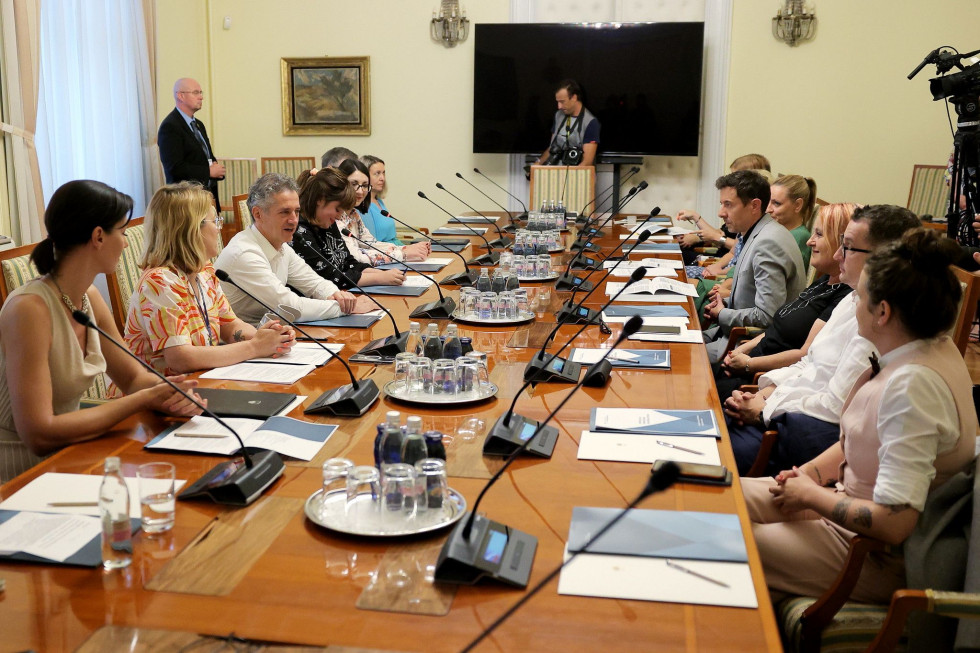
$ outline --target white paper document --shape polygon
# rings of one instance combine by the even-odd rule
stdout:
[[[260,363],[298,364],[319,366],[324,364],[332,357],[316,343],[308,342],[297,342],[287,354],[277,357],[264,357],[251,359],[247,362]],[[344,343],[323,343],[325,347],[335,354],[339,353],[344,347]]]
[[[433,285],[433,280],[417,274],[410,274],[406,276],[402,285],[409,287],[419,287],[426,288]]]
[[[647,258],[640,260],[621,261],[617,269],[618,271],[621,267],[625,267],[634,269],[639,266],[652,267],[665,267],[677,270],[683,268],[683,261],[679,260],[659,258]],[[609,269],[616,266],[617,261],[603,261],[603,269]]]
[[[682,328],[680,334],[648,333],[636,333],[627,339],[632,340],[650,342],[677,343],[696,344],[703,343],[703,332],[699,330]],[[644,324],[646,324],[646,318],[644,318]]]
[[[634,556],[593,554],[581,554],[561,571],[558,589],[559,594],[585,596],[748,608],[757,608],[758,604],[748,564],[697,560],[679,560]],[[566,550],[565,559],[570,557]],[[681,568],[672,567],[669,562]]]
[[[0,554],[7,555],[22,552],[50,560],[64,562],[101,533],[100,518],[91,516],[81,515],[50,514],[31,512],[21,512],[0,524]]]
[[[631,230],[631,234],[621,235],[621,239],[630,239],[635,240],[639,234],[646,230],[653,234],[666,233],[669,227],[669,224],[661,222],[637,222],[632,228],[623,221],[621,224]]]
[[[252,363],[246,362],[224,367],[216,368],[202,374],[199,378],[232,380],[291,385],[315,370],[315,365],[285,365],[277,363]]]
[[[0,509],[6,510],[43,512],[80,515],[99,515],[98,502],[102,476],[98,475],[58,473],[49,472],[39,476],[0,504]],[[130,518],[140,518],[141,514],[139,500],[139,480],[134,477],[125,477],[130,496]],[[175,492],[187,482],[178,478],[175,482]],[[85,505],[56,505],[65,503],[80,504]],[[162,488],[168,481],[159,481]]]
[[[645,278],[662,277],[677,277],[678,275],[676,270],[664,267],[646,267]],[[625,262],[614,269],[610,274],[611,277],[628,277],[632,275],[636,268],[640,267],[639,265],[633,266],[628,266]]]
[[[717,443],[714,439],[697,437],[664,435],[654,436],[643,434],[583,431],[579,442],[578,460],[599,460],[623,462],[648,463],[663,459],[672,461],[720,465],[720,459]]]
[[[646,241],[649,242],[669,242],[673,241],[673,237],[671,235],[663,234],[656,234],[648,237]],[[619,235],[621,240],[637,240],[640,234],[644,230],[642,230],[628,234]]]
[[[223,420],[237,432],[247,446],[271,450],[287,456],[307,461],[313,458],[336,429],[336,425],[326,425],[277,416],[265,421],[245,418],[224,418]],[[215,420],[204,416],[195,416],[179,427],[156,438],[145,446],[150,449],[163,449],[223,455],[231,455],[240,449],[239,441]]]
[[[463,227],[456,227],[444,226],[432,231],[433,235],[463,235],[461,236],[473,235],[474,231],[480,234],[484,234],[490,228],[486,227],[473,227],[469,228]]]
[[[675,279],[658,278],[654,279],[643,279],[630,285],[620,297],[630,297],[638,300],[645,295],[654,296],[662,295],[666,296],[679,295],[690,297],[697,297],[697,289],[693,284],[682,282]],[[606,296],[612,296],[623,288],[626,282],[606,282]]]
[[[670,317],[648,316],[641,316],[643,325],[646,326],[675,326],[685,330],[689,322],[689,317]],[[602,315],[604,321],[611,324],[627,322],[633,316],[607,316],[604,311]]]
[[[668,434],[686,436],[705,436],[720,437],[720,431],[713,412],[708,410],[663,409],[641,408],[614,408],[596,407],[591,409],[590,422],[590,429],[594,431],[629,432],[651,437]]]

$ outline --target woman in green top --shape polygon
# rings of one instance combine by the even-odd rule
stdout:
[[[791,231],[800,249],[805,267],[809,266],[811,252],[806,243],[809,239],[815,213],[816,191],[816,184],[813,179],[796,175],[783,175],[771,184],[771,197],[767,212],[778,222]]]

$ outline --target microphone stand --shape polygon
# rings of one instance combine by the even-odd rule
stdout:
[[[444,296],[439,285],[433,278],[410,265],[404,261],[399,262],[410,270],[432,281],[440,300],[420,305],[410,314],[410,318],[447,319],[451,319],[456,307],[455,300]],[[364,246],[384,254],[380,249],[353,235],[348,229],[344,228],[341,232],[344,235],[352,238]],[[364,290],[358,287],[361,292],[367,294]]]
[[[602,234],[601,228],[610,222],[614,216],[618,213],[640,192],[646,189],[648,185],[646,181],[641,181],[638,185],[632,188],[625,198],[624,197],[616,209],[609,214],[598,228],[593,229],[589,229],[588,237],[583,242],[580,231],[579,239],[572,243],[569,249],[599,251],[598,247],[590,244],[593,238]],[[583,225],[583,230],[588,227],[591,222],[587,220]]]
[[[448,251],[458,257],[462,262],[466,272],[450,275],[439,281],[440,285],[446,285],[471,286],[476,282],[478,275],[470,270],[466,260],[459,252],[449,249]],[[433,244],[438,245],[438,241],[405,222],[393,216],[386,210],[382,210],[381,214],[389,218],[415,232]]]
[[[496,224],[496,219],[491,219],[467,203],[447,189],[442,184],[437,182],[435,187],[449,194],[472,211],[487,220],[490,225],[494,227],[498,234],[498,238],[487,243],[494,247],[501,247],[506,249],[512,245],[513,241],[505,237],[501,230]],[[462,225],[467,223],[458,223]]]
[[[284,472],[284,463],[277,452],[269,450],[257,450],[250,454],[238,433],[212,411],[129,350],[126,346],[113,338],[101,328],[84,311],[76,310],[72,313],[73,320],[95,331],[181,395],[230,432],[238,440],[245,467],[236,466],[234,461],[221,463],[213,468],[198,480],[180,493],[179,498],[191,498],[199,496],[207,496],[215,502],[223,505],[244,506],[249,505],[263,493]]]
[[[583,250],[581,250],[569,261],[568,268],[578,270],[594,270],[598,268],[601,262],[597,260],[588,258],[582,258]],[[648,218],[644,218],[644,223],[649,219],[659,215],[661,207],[657,206],[652,209]],[[643,224],[638,224],[636,229],[640,228]],[[607,256],[606,260],[611,257]]]
[[[305,414],[325,412],[340,416],[357,417],[364,414],[373,403],[379,399],[380,392],[373,379],[357,380],[347,362],[297,325],[234,281],[226,271],[216,269],[215,273],[219,280],[233,285],[298,332],[317,344],[333,358],[340,361],[349,375],[351,383],[323,393],[304,410]]]
[[[584,205],[579,213],[580,217],[585,212],[585,208],[592,204],[598,206],[597,201],[600,196],[611,194],[617,183],[614,182],[591,200]],[[620,181],[619,186],[621,188],[637,173],[641,170],[638,166],[633,166],[626,177]],[[587,220],[596,211],[595,207],[592,212],[582,218],[583,221]],[[604,196],[602,200],[606,199]]]
[[[529,436],[507,459],[498,471],[486,484],[470,510],[453,530],[439,554],[434,575],[436,580],[444,582],[473,584],[486,575],[520,587],[526,587],[537,545],[537,538],[489,519],[476,511],[487,492],[549,421],[562,409],[581,386],[579,381]],[[610,349],[603,354],[602,361],[624,340],[642,326],[642,318],[634,316],[624,326],[622,332]]]
[[[523,207],[523,212],[514,218],[514,220],[526,220],[528,216],[528,208],[521,199],[511,193],[482,173],[478,168],[474,167],[473,171],[488,181],[509,196],[517,201]]]
[[[455,176],[462,180],[501,209],[507,217],[509,222],[502,230],[509,233],[517,232],[518,227],[515,222],[515,219],[507,209],[501,205],[480,189],[466,179],[459,172],[455,172]]]
[[[468,263],[483,266],[495,266],[499,260],[499,253],[494,251],[489,242],[484,236],[468,225],[464,223],[460,223],[464,227],[483,240],[485,249],[488,249],[487,253],[475,257],[467,262]],[[428,201],[452,218],[457,217],[426,196],[422,191],[417,191],[419,197]]]

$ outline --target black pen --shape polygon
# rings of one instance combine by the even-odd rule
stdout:
[[[667,566],[687,574],[701,579],[725,588],[730,588],[730,585],[702,574],[680,565],[667,558],[666,563]]]

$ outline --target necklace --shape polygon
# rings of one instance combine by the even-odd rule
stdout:
[[[61,295],[61,300],[72,314],[77,310],[78,310],[68,295],[62,290],[55,277],[52,274],[50,277],[52,281]],[[83,295],[81,311],[87,314],[91,312],[91,305],[86,292]]]

